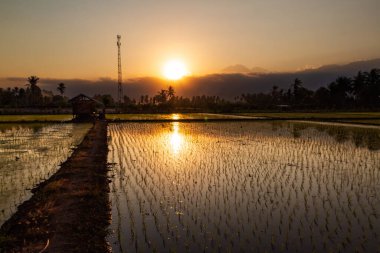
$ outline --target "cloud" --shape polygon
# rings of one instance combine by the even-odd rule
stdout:
[[[229,66],[223,69],[222,72],[223,73],[248,73],[252,71],[247,67],[243,65],[239,64],[237,64],[235,65]]]
[[[161,89],[165,89],[170,85],[174,86],[177,95],[189,97],[193,96],[202,95],[220,96],[221,98],[231,99],[244,93],[268,92],[275,85],[282,89],[287,90],[295,79],[298,78],[302,80],[304,87],[314,90],[322,86],[326,86],[340,76],[354,76],[359,70],[368,71],[373,68],[380,68],[380,58],[375,60],[355,62],[345,65],[332,65],[290,73],[268,73],[254,74],[228,73],[214,74],[202,76],[192,76],[184,78],[175,82],[153,77],[146,77],[130,79],[125,80],[123,84],[124,94],[132,98],[138,98],[142,95],[155,95]],[[117,92],[117,80],[107,77],[103,77],[96,80],[72,79],[63,79],[41,78],[39,84],[42,89],[50,90],[58,94],[57,87],[58,83],[63,82],[66,86],[66,96],[72,97],[82,93],[92,96],[96,94],[110,94],[116,98]],[[0,87],[24,87],[27,82],[27,78],[14,77],[0,78]]]
[[[235,64],[237,65],[232,65],[225,68],[221,71],[221,73],[232,74],[240,73],[243,74],[259,74],[268,73],[269,71],[263,68],[257,66],[252,68],[251,69],[241,64]]]

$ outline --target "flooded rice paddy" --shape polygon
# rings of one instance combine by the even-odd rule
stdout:
[[[272,122],[174,123],[129,123],[109,125],[109,162],[114,164],[111,172],[112,232],[109,239],[114,252],[380,252],[380,129],[306,123]]]
[[[0,126],[0,222],[0,226],[17,210],[17,206],[32,196],[30,190],[38,184],[48,178],[58,170],[59,164],[65,161],[70,155],[74,147],[79,144],[91,126],[90,124],[20,124],[12,124],[14,125],[4,124]]]

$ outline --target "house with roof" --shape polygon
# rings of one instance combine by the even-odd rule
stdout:
[[[87,96],[83,94],[79,94],[79,95],[69,100],[69,101],[72,105],[73,120],[76,121],[88,121],[93,120],[99,117],[104,117],[104,111],[105,107],[103,103],[97,100]]]

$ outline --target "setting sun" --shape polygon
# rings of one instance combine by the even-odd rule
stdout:
[[[170,60],[164,65],[163,72],[164,76],[168,79],[172,80],[176,80],[181,79],[181,78],[189,73],[186,66],[185,65],[181,60]]]

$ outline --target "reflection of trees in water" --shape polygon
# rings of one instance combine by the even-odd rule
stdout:
[[[338,143],[342,143],[348,141],[349,141],[350,137],[350,133],[346,128],[342,127],[338,128],[327,128],[327,131],[326,131],[329,135],[330,136],[334,137],[334,138]]]
[[[308,128],[315,129],[319,132],[323,132],[334,138],[338,143],[342,143],[348,141],[350,141],[355,144],[356,147],[365,147],[371,150],[380,150],[380,130],[376,129],[365,128],[353,127],[346,127],[331,125],[323,125],[303,123],[291,123],[290,122],[291,126],[290,130],[294,138],[298,138],[302,136],[302,131],[308,129]],[[283,127],[283,124],[272,123],[272,130]]]
[[[379,130],[375,129],[354,128],[350,128],[342,127],[343,128],[331,127],[327,132],[330,136],[334,137],[337,142],[351,141],[358,147],[365,147],[371,150],[380,150],[380,134]]]
[[[21,128],[27,129],[31,129],[33,132],[35,134],[40,132],[42,128],[46,126],[46,124],[33,124],[35,123],[30,124],[26,123],[28,124],[22,123],[24,124],[10,124],[6,123],[8,124],[0,124],[0,133],[4,133],[8,131],[11,131],[17,129],[23,129]]]
[[[367,147],[371,150],[380,150],[380,134],[378,132],[372,131],[367,134],[365,139],[367,140],[365,142]]]
[[[292,132],[294,138],[297,138],[301,137],[301,130],[303,129],[298,128],[300,127],[294,126]]]

